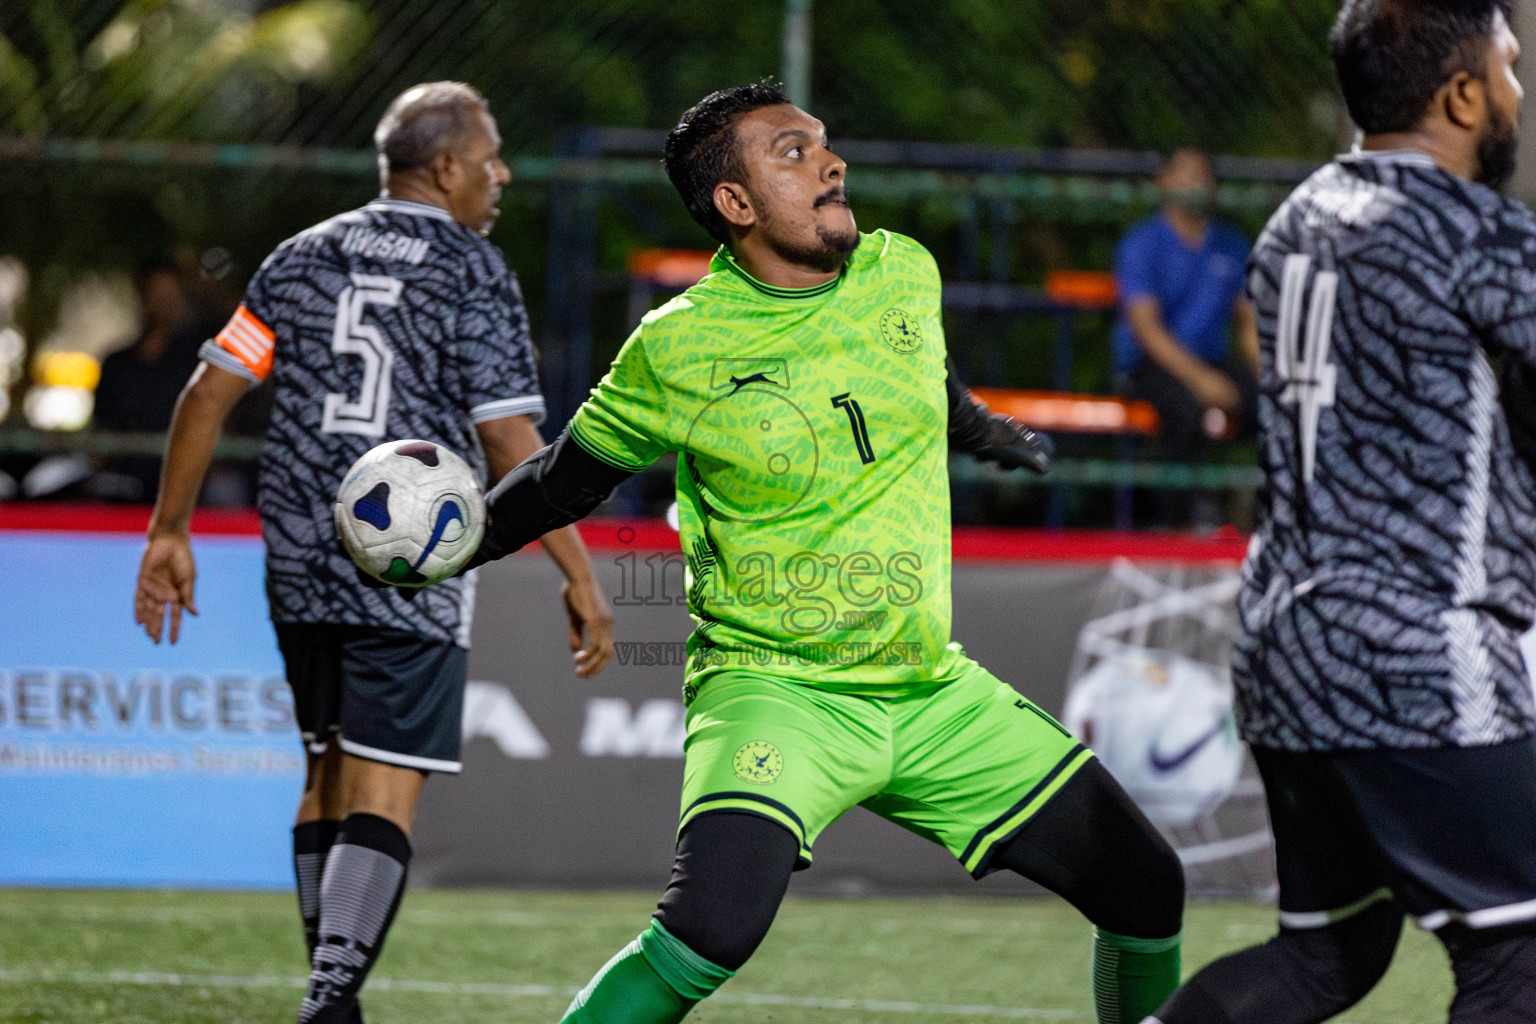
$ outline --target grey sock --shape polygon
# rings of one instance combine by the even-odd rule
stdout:
[[[300,1009],[299,1024],[339,1024],[355,1018],[357,995],[370,969],[376,961],[404,890],[411,851],[408,839],[396,825],[375,815],[353,814],[343,821],[325,864],[320,883],[318,942],[313,955],[309,987]]]

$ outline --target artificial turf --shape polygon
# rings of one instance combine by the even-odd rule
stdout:
[[[927,1024],[1016,1020],[1091,1022],[1087,926],[1070,908],[1052,898],[790,898],[759,952],[719,994],[693,1012],[689,1024]],[[295,1017],[304,970],[303,951],[293,897],[287,894],[133,891],[0,891],[0,1022],[158,1024],[289,1022]],[[556,1022],[572,993],[617,949],[637,934],[654,904],[654,894],[419,890],[410,892],[363,1001],[370,1024]],[[1434,939],[1408,928],[1390,973],[1372,996],[1344,1016],[1357,1024],[1418,1024],[1444,1020],[1452,984],[1443,953]],[[1262,940],[1273,933],[1273,908],[1241,903],[1191,903],[1186,920],[1185,973],[1221,953]]]

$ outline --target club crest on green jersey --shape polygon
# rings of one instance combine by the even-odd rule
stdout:
[[[759,785],[768,785],[774,783],[782,772],[784,764],[783,756],[777,747],[765,741],[752,741],[739,748],[733,757],[733,770],[737,776],[747,782]]]
[[[786,394],[789,387],[789,361],[779,358],[722,358],[715,360],[711,375],[711,390],[721,393],[701,410],[691,425],[684,443],[683,460],[707,515],[739,522],[756,523],[774,520],[796,508],[809,492],[819,465],[819,446],[810,419]]]
[[[883,313],[880,320],[880,330],[885,341],[899,354],[909,354],[916,351],[921,346],[922,337],[917,318],[900,308],[892,307]]]

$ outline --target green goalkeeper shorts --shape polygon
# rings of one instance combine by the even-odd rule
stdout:
[[[961,658],[958,675],[898,697],[871,697],[835,693],[747,671],[720,672],[701,686],[688,707],[685,771],[679,831],[699,815],[724,811],[755,814],[780,823],[799,839],[801,866],[809,866],[817,834],[856,804],[948,849],[975,878],[987,874],[993,851],[1016,834],[1093,755],[1049,715],[971,660]]]

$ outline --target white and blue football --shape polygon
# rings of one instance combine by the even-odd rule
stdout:
[[[1091,749],[1153,823],[1167,827],[1188,827],[1216,810],[1234,791],[1243,767],[1244,748],[1236,730],[1230,684],[1212,665],[1165,652],[1129,649],[1105,658],[1077,680],[1069,691],[1062,723]]]
[[[479,548],[487,516],[482,490],[474,472],[458,454],[430,441],[406,439],[387,442],[368,451],[353,464],[340,485],[334,510],[336,528],[350,557],[364,572],[383,583],[405,587],[423,587],[453,577]]]

